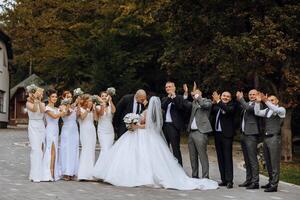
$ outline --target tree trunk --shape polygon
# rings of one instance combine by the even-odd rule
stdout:
[[[282,152],[281,154],[285,162],[289,162],[292,161],[292,139],[291,124],[291,120],[292,110],[290,107],[288,110],[287,108],[286,116],[284,120],[284,123],[281,131],[282,133]]]

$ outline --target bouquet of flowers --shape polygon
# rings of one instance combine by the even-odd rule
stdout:
[[[107,88],[106,92],[111,96],[117,95],[116,94],[116,89],[114,87],[111,87]]]
[[[97,104],[98,105],[102,104],[101,103],[99,100],[97,95],[93,95],[92,97],[91,95],[92,102]]]
[[[132,125],[135,124],[135,125],[139,122],[140,118],[140,115],[133,113],[128,113],[128,115],[127,113],[123,119],[124,123],[126,124],[126,128],[130,131],[133,131]]]
[[[61,101],[61,105],[68,105],[72,103],[72,99],[64,99]]]
[[[76,88],[73,92],[74,96],[79,96],[84,94],[84,92],[80,89],[82,88]]]
[[[30,84],[32,85],[28,85],[26,88],[26,90],[29,94],[30,93],[34,94],[38,89],[38,87],[34,84]]]

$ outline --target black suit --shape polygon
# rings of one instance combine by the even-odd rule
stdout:
[[[124,116],[129,113],[132,113],[133,111],[134,103],[134,99],[135,95],[133,94],[130,94],[123,96],[119,102],[118,102],[116,107],[116,111],[114,115],[113,122],[117,136],[117,138],[120,138],[127,130],[126,126],[123,120]],[[144,106],[145,105],[141,104],[141,110],[138,112],[140,113],[144,110]]]
[[[226,104],[221,101],[213,106],[212,111],[213,116],[212,121],[213,126],[215,135],[215,144],[218,160],[219,169],[221,177],[222,183],[233,183],[233,168],[232,151],[232,147],[233,139],[235,131],[234,120],[234,116],[236,111],[236,107],[235,103],[231,102]],[[221,131],[218,131],[216,121],[220,121]]]
[[[183,96],[179,95],[178,95],[174,98],[164,97],[162,100],[162,106],[164,121],[163,130],[167,143],[172,146],[173,154],[177,159],[180,164],[182,165],[182,158],[180,148],[180,133],[184,128],[184,121],[183,117],[184,109],[184,101]],[[169,104],[171,104],[170,114],[172,121],[173,122],[166,122],[166,116]]]

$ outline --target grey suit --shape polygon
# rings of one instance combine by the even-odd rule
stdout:
[[[269,184],[273,187],[278,187],[280,172],[281,147],[281,127],[286,114],[285,108],[273,105],[272,103],[267,101],[266,104],[268,108],[261,110],[258,105],[258,103],[255,104],[255,114],[258,116],[264,117],[265,121],[264,144],[264,156],[269,176]]]
[[[260,130],[259,125],[259,121],[258,117],[254,114],[254,107],[255,103],[253,102],[246,102],[243,97],[239,101],[243,109],[242,113],[241,114],[241,139],[240,139],[245,163],[246,167],[246,182],[250,184],[250,183],[257,184],[259,183],[259,166],[257,156],[257,146],[259,138]]]
[[[191,111],[190,119],[187,130],[189,134],[188,143],[190,158],[192,169],[192,177],[199,178],[199,163],[198,158],[199,156],[202,168],[202,178],[209,178],[209,165],[207,151],[208,137],[207,133],[211,132],[212,128],[209,119],[210,112],[212,104],[211,100],[204,98],[200,97],[196,99],[192,103],[187,101],[186,101]],[[193,123],[194,120],[194,125]]]

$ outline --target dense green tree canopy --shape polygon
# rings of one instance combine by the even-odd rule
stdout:
[[[81,87],[90,92],[97,92],[111,86],[116,86],[119,96],[141,87],[159,94],[163,92],[164,82],[169,79],[174,80],[179,86],[185,82],[190,83],[195,80],[203,91],[208,95],[214,90],[248,90],[254,87],[261,89],[266,92],[277,94],[286,105],[295,105],[299,101],[300,89],[300,59],[299,54],[300,16],[300,3],[296,0],[247,0],[243,1],[201,0],[196,1],[186,0],[86,0],[79,1],[72,0],[17,0],[13,1],[4,1],[0,18],[2,28],[12,38],[15,57],[13,71],[13,84],[17,83],[28,75],[30,66],[34,72],[58,89]]]

